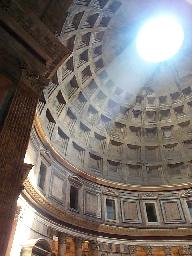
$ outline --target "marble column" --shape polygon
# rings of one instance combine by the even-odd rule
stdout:
[[[58,239],[58,249],[59,251],[58,256],[65,256],[66,254],[66,235],[64,233],[60,233]]]
[[[78,256],[82,256],[82,239],[80,238],[75,238],[75,255]]]

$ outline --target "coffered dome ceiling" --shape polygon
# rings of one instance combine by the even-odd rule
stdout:
[[[49,143],[58,155],[74,166],[93,176],[121,183],[136,185],[150,185],[177,184],[191,182],[192,178],[192,86],[192,35],[191,28],[192,6],[186,1],[96,0],[76,0],[70,8],[60,36],[61,42],[72,51],[70,55],[59,69],[57,75],[44,92],[39,102],[37,113],[43,131]],[[180,17],[185,33],[185,38],[183,46],[179,53],[169,61],[158,64],[150,64],[141,60],[136,51],[135,40],[138,29],[145,19],[157,13],[169,10]]]

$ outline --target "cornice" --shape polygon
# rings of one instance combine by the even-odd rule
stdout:
[[[91,233],[108,237],[129,237],[159,237],[188,237],[192,235],[192,230],[189,228],[185,228],[153,229],[146,228],[142,229],[136,228],[131,228],[112,226],[94,221],[88,221],[76,215],[74,216],[71,214],[66,212],[62,209],[47,200],[31,183],[28,178],[24,183],[25,189],[23,192],[24,196],[37,208],[53,218],[55,222],[59,224],[63,223],[63,225],[67,224],[77,229],[80,229],[87,232],[87,233]]]
[[[115,182],[98,177],[91,175],[85,170],[79,168],[75,166],[65,159],[63,157],[51,144],[43,129],[41,125],[40,118],[36,112],[36,115],[34,121],[34,126],[37,133],[41,141],[49,150],[52,156],[62,165],[68,169],[75,174],[80,176],[81,177],[97,184],[100,185],[117,189],[135,191],[171,191],[184,189],[188,189],[192,187],[192,183],[190,182],[183,183],[177,184],[173,184],[154,186],[150,186],[136,185],[126,184]]]

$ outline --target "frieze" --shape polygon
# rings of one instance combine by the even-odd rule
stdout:
[[[117,196],[120,194],[118,192],[112,189],[108,188],[104,188],[103,190],[103,194],[110,196]]]
[[[149,199],[153,198],[157,198],[158,196],[158,194],[151,192],[144,192],[146,193],[141,193],[140,196],[142,198],[151,198]]]
[[[158,193],[158,197],[161,198],[178,198],[179,197],[179,193],[175,193],[175,192],[172,193],[166,192],[162,193]]]
[[[71,184],[78,187],[81,187],[83,184],[82,180],[77,176],[69,176],[68,179],[70,183]]]
[[[120,192],[119,193],[120,197],[125,198],[134,198],[132,199],[136,198],[139,198],[139,193],[137,193],[126,191],[122,191]]]

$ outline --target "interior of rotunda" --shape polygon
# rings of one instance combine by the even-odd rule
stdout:
[[[9,0],[0,0],[0,7],[0,248],[0,256],[192,256],[192,29],[192,0]]]

